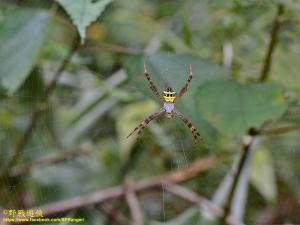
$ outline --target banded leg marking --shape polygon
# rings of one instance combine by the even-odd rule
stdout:
[[[143,131],[148,124],[149,123],[154,119],[160,115],[161,113],[165,111],[164,108],[162,108],[157,111],[153,113],[146,118],[136,127],[135,128],[126,138],[130,137],[130,136],[138,130],[138,135]]]
[[[144,62],[144,73],[149,83],[149,86],[152,91],[161,101],[162,102],[164,102],[164,100],[160,93],[159,92],[153,81],[152,81],[150,76],[147,70],[146,65]]]
[[[191,131],[194,138],[194,146],[197,142],[198,138],[201,139],[202,139],[202,138],[199,132],[198,131],[186,117],[181,113],[175,110],[174,109],[175,114],[186,124]]]
[[[176,97],[174,101],[175,102],[177,101],[186,93],[187,89],[188,86],[192,79],[192,67],[193,66],[189,65],[189,75],[187,80],[183,86],[182,87],[179,93]]]

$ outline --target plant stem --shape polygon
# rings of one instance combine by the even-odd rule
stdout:
[[[275,48],[278,42],[278,38],[279,36],[280,30],[282,23],[281,19],[284,13],[284,7],[281,3],[280,5],[278,5],[277,15],[275,19],[274,25],[271,33],[269,45],[266,54],[260,76],[260,82],[262,82],[266,81],[269,75],[270,70],[271,66],[272,59]]]
[[[30,122],[24,134],[20,140],[17,144],[14,154],[10,160],[7,165],[7,169],[15,165],[23,154],[23,152],[31,137],[42,114],[44,111],[46,103],[47,104],[49,96],[52,92],[56,84],[62,73],[65,69],[71,58],[76,51],[78,49],[79,45],[78,37],[76,36],[69,51],[67,55],[55,73],[53,78],[45,88],[45,90],[43,94],[39,103],[38,102],[34,111],[31,116]]]
[[[227,218],[230,213],[231,208],[236,189],[240,178],[241,172],[249,155],[251,148],[253,142],[254,136],[259,134],[260,130],[253,129],[249,129],[248,133],[251,137],[251,142],[243,144],[243,151],[239,162],[238,167],[233,180],[228,196],[225,202],[224,209],[224,213],[219,223],[221,225],[227,225]],[[265,82],[269,75],[270,70],[272,63],[272,57],[276,46],[278,42],[278,39],[282,23],[281,19],[284,13],[284,6],[281,4],[279,4],[278,7],[274,25],[270,36],[270,40],[266,55],[259,80],[261,82]]]
[[[117,211],[113,210],[110,206],[109,208],[106,203],[101,203],[103,204],[99,204],[99,208],[101,212],[107,216],[107,217],[112,219],[115,223],[122,225],[130,225],[129,221],[128,220],[125,216]]]
[[[292,126],[290,127],[282,127],[266,130],[262,130],[260,133],[261,136],[265,136],[278,135],[287,133],[300,131],[300,126]]]
[[[53,79],[49,82],[44,91],[31,116],[31,118],[28,126],[24,133],[24,134],[18,142],[15,149],[13,155],[5,167],[1,169],[0,174],[0,203],[8,202],[9,195],[5,195],[5,187],[12,182],[13,177],[10,177],[10,169],[14,167],[18,163],[19,159],[23,156],[24,150],[30,139],[37,125],[39,120],[45,109],[48,102],[48,99],[62,73],[65,69],[71,58],[78,48],[80,43],[77,34],[72,43],[72,45],[67,55],[62,62],[54,74]]]
[[[206,158],[199,159],[192,163],[189,167],[175,170],[169,172],[163,175],[151,177],[146,179],[134,182],[133,189],[132,191],[136,192],[145,191],[150,189],[162,187],[166,184],[183,182],[195,176],[201,172],[208,169],[217,164],[222,160],[222,157],[210,156],[204,157]],[[37,207],[36,209],[42,209],[44,217],[49,217],[58,214],[92,205],[96,205],[105,202],[109,200],[115,199],[125,195],[125,190],[123,185],[119,185],[107,189],[98,191],[94,193],[84,196],[80,196],[56,202],[53,202],[46,205]]]
[[[220,208],[212,202],[198,194],[182,186],[178,185],[174,184],[176,185],[171,185],[166,187],[166,190],[194,204],[200,205],[204,208],[208,209],[216,216],[221,218],[223,216],[224,212],[222,208]],[[236,220],[230,216],[227,219],[228,224],[233,225],[244,225],[244,224]]]
[[[135,185],[133,181],[131,180],[126,180],[125,183],[124,188],[125,186],[125,195],[127,203],[129,207],[132,219],[132,224],[135,225],[143,225],[143,218],[141,210],[136,194],[134,190]]]
[[[15,177],[23,175],[26,173],[28,173],[33,170],[39,168],[44,167],[48,165],[52,165],[59,162],[67,160],[74,157],[85,155],[91,153],[91,149],[88,147],[83,146],[68,150],[63,150],[62,152],[51,155],[46,156],[36,160],[23,164],[12,167],[9,171],[9,176],[11,177]]]
[[[231,208],[233,200],[237,186],[242,170],[247,159],[251,150],[251,146],[253,142],[253,138],[251,135],[252,139],[249,143],[245,144],[244,143],[242,155],[238,164],[238,166],[237,170],[234,175],[232,185],[231,183],[231,188],[228,195],[227,199],[225,203],[223,216],[221,217],[220,221],[220,225],[224,225],[228,224],[227,222],[227,218],[230,213]]]

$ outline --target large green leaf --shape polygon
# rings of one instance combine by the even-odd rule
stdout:
[[[179,93],[182,86],[186,81],[188,76],[188,66],[192,64],[193,78],[186,93],[176,105],[177,110],[181,111],[186,117],[190,119],[204,137],[205,142],[212,145],[216,138],[216,132],[202,117],[195,105],[198,96],[195,96],[195,92],[199,86],[205,83],[205,82],[228,77],[228,73],[220,67],[190,54],[159,53],[143,57],[128,57],[124,59],[125,68],[127,69],[129,80],[134,86],[146,95],[157,100],[155,96],[151,91],[144,75],[143,63],[147,63],[148,70],[154,82],[161,92],[165,89],[166,85],[170,86]]]
[[[0,79],[3,86],[11,93],[17,90],[18,88],[24,81],[31,70],[36,60],[45,35],[49,16],[47,12],[38,10],[26,9],[19,9],[11,11],[4,16],[4,20],[0,24],[0,41],[1,45],[0,52],[0,60],[1,64],[0,69]]]
[[[230,80],[217,80],[219,81],[210,82],[200,87],[197,93],[198,104],[198,108],[203,116],[215,126],[219,130],[227,134],[236,135],[245,134],[250,127],[257,127],[266,121],[278,119],[286,109],[287,106],[282,95],[282,89],[275,85],[254,83],[248,84],[243,84]]]
[[[91,1],[93,0],[57,0],[62,6],[70,16],[73,22],[76,26],[80,35],[82,44],[84,42],[86,34],[86,27],[88,26],[99,17],[106,7],[111,1],[112,0]]]
[[[202,59],[197,57],[190,54],[159,53],[143,57],[145,58],[137,57],[129,57],[125,59],[125,65],[129,73],[129,78],[135,83],[137,87],[148,95],[151,93],[144,75],[143,63],[145,62],[153,80],[161,91],[165,89],[165,85],[169,85],[178,92],[187,79],[188,75],[188,66],[192,64],[193,78],[191,83],[190,83],[188,91],[185,96],[190,96],[195,91],[197,87],[206,82],[209,81],[221,78],[225,78],[229,74],[220,67]],[[143,90],[147,90],[146,92]]]

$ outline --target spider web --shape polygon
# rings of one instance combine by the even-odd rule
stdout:
[[[4,181],[7,188],[8,202],[1,207],[9,207],[14,204],[22,209],[28,206],[37,206],[77,196],[91,193],[95,191],[110,187],[120,183],[116,178],[119,171],[117,158],[118,150],[118,141],[113,136],[115,131],[113,117],[117,117],[121,103],[113,96],[107,97],[107,93],[101,94],[100,88],[103,88],[103,82],[108,81],[104,75],[96,75],[92,72],[73,68],[72,72],[64,72],[55,91],[50,97],[46,112],[41,118],[31,138],[23,153],[23,162],[29,162],[53,154],[61,153],[69,148],[83,144],[93,145],[93,150],[89,156],[80,156],[55,164],[36,169],[12,182]],[[191,149],[186,147],[194,138],[185,134],[176,128],[183,127],[189,131],[176,116],[170,121],[159,120],[151,122],[141,137],[141,143],[137,145],[138,151],[142,150],[142,146],[150,146],[153,140],[153,131],[149,136],[147,130],[155,129],[155,125],[159,127],[167,134],[170,128],[173,135],[166,135],[176,147],[167,149],[172,153],[171,170],[187,167],[190,163]],[[35,103],[40,97],[34,93],[17,93],[0,102],[1,106],[16,105],[17,100],[21,102],[16,109],[6,108],[16,117],[15,126],[23,128],[18,132],[14,129],[7,129],[4,136],[0,136],[0,162],[4,164],[13,149],[8,143],[13,142],[19,138],[28,125],[29,116],[35,108]],[[83,217],[87,220],[83,224],[107,224],[107,217],[96,206],[69,212],[64,217]],[[170,202],[176,206],[176,202],[182,203],[163,188],[159,195],[161,215],[156,215],[155,219],[161,217],[164,224],[175,215],[168,215]],[[84,118],[80,113],[73,120],[69,119],[72,112],[84,107],[87,99],[97,97],[99,102],[95,101],[95,105],[99,104],[98,109]],[[43,65],[44,73],[51,75],[59,66],[50,61],[50,65]],[[111,82],[117,86],[124,80],[124,74],[117,72]],[[154,38],[147,51],[156,51],[155,46],[160,46],[159,40]],[[31,80],[29,84],[30,90],[41,89],[40,84]],[[75,92],[84,92],[86,98],[78,98]],[[66,130],[71,131],[65,140],[60,139]],[[119,210],[129,216],[128,208],[123,207]],[[74,89],[66,95],[62,94],[64,89]],[[289,167],[275,172],[288,173]],[[73,30],[72,24],[64,24],[67,29]],[[46,3],[39,1],[38,5],[46,8]],[[78,57],[74,56],[74,65],[78,64]],[[49,76],[45,76],[44,80],[49,81]],[[97,144],[101,138],[101,147]],[[138,170],[133,165],[131,170]],[[87,134],[81,135],[85,129]],[[182,87],[173,87],[177,90]],[[293,150],[296,157],[295,146]],[[59,105],[59,110],[54,106]],[[166,73],[170,69],[166,67]],[[186,115],[192,121],[194,119]],[[84,121],[77,124],[80,120]],[[22,193],[18,193],[21,189]]]
[[[2,205],[2,209],[12,209],[19,210],[30,207],[29,208],[77,196],[91,193],[97,190],[106,188],[114,185],[115,180],[109,175],[112,167],[107,168],[98,161],[102,153],[96,149],[88,156],[80,156],[57,163],[34,169],[28,173],[12,181],[4,181],[7,188],[7,193],[9,203]],[[68,108],[79,109],[81,104],[84,104],[85,99],[83,97],[80,104],[76,94],[76,88],[83,92],[90,92],[85,95],[92,96],[98,91],[92,91],[99,88],[98,79],[105,80],[105,77],[101,75],[97,77],[91,73],[83,73],[88,75],[82,78],[82,74],[72,74],[65,71],[59,81],[56,89],[50,97],[46,106],[45,112],[41,117],[35,129],[27,146],[25,147],[21,161],[26,162],[31,162],[35,160],[49,155],[60,154],[69,148],[83,144],[87,142],[91,145],[93,140],[102,137],[108,145],[118,145],[116,140],[109,137],[111,126],[107,125],[103,125],[98,128],[93,128],[90,137],[90,141],[86,138],[82,138],[74,131],[71,136],[70,140],[60,140],[61,133],[72,121],[65,121],[67,118]],[[14,116],[18,117],[19,123],[22,123],[22,131],[18,133],[15,130],[5,131],[5,138],[7,141],[1,143],[0,161],[7,160],[7,155],[11,156],[14,149],[12,145],[7,149],[8,140],[17,140],[26,129],[30,121],[30,116],[35,109],[35,104],[40,98],[33,90],[44,88],[31,77],[26,80],[28,90],[32,90],[32,93],[28,92],[24,93],[16,92],[1,103],[8,105],[13,104],[17,101],[20,101],[18,108]],[[84,224],[105,224],[107,219],[100,210],[96,206],[82,210],[74,211],[67,213],[64,217],[86,218]],[[175,129],[175,139],[180,141],[180,148],[171,150],[175,150],[175,154],[173,155],[171,169],[186,167],[188,164],[182,133]],[[100,108],[106,108],[93,118],[97,121],[102,121],[110,118],[106,115],[113,111],[117,104],[111,104],[110,99],[104,99]],[[51,78],[53,73],[59,65],[51,63],[42,65],[42,73],[51,74],[43,78],[47,83]],[[64,87],[73,87],[76,82],[75,91],[71,91],[71,95],[61,96],[58,90]],[[162,193],[162,207],[163,221],[165,222],[167,218],[165,206],[166,196],[164,187]],[[58,112],[55,105],[67,105]],[[47,3],[38,3],[40,7],[47,7]],[[116,151],[113,149],[109,149],[102,154],[112,154],[108,151]],[[143,142],[148,143],[147,138],[143,137]],[[69,25],[66,27],[71,30],[73,27]],[[16,205],[19,208],[9,208]],[[170,126],[175,127],[176,123]],[[49,224],[59,224],[57,223],[46,223]],[[84,122],[89,122],[88,118]],[[21,189],[23,193],[18,193]],[[170,123],[174,123],[173,119]]]
[[[175,150],[171,166],[171,170],[183,168],[181,167],[188,167],[189,163],[187,159],[185,146],[183,142],[183,133],[179,131],[176,127],[180,126],[180,122],[178,118],[177,119],[175,114],[173,117],[171,121],[167,121],[174,124],[171,125],[175,132],[173,132],[174,136],[174,143],[178,142],[177,143],[177,146],[181,146],[178,149],[178,147],[172,150]],[[166,191],[165,189],[162,185],[162,207],[163,219],[163,223],[165,224],[167,220],[166,209],[165,211]],[[168,71],[168,67],[166,67],[165,69],[167,73]],[[169,57],[169,52],[168,55]],[[180,88],[182,87],[177,87]],[[176,105],[175,108],[176,110]]]

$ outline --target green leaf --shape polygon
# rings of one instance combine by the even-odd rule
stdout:
[[[48,22],[49,14],[45,11],[29,9],[20,9],[16,10],[10,11],[4,17],[4,19],[0,25],[0,41],[1,45],[0,52],[0,60],[1,64],[0,69],[0,79],[3,86],[11,93],[15,92],[24,81],[34,65],[37,59],[40,47],[42,46]]]
[[[135,57],[133,56],[124,58],[125,67],[127,70],[130,81],[141,91],[147,95],[153,97],[154,96],[149,87],[147,80],[144,75],[143,63],[145,62],[152,79],[161,92],[169,85],[178,92],[179,92],[182,86],[186,81],[188,77],[188,68],[191,64],[193,73],[193,78],[186,93],[183,98],[189,99],[197,89],[197,87],[208,81],[216,80],[221,78],[224,79],[228,76],[228,73],[220,67],[190,54],[159,53],[141,57]]]
[[[105,9],[107,5],[112,1],[110,0],[93,1],[91,0],[57,0],[70,16],[73,22],[76,26],[80,35],[81,39],[81,42],[84,43],[86,35],[86,27],[88,26],[100,16]]]
[[[129,81],[140,91],[146,95],[158,101],[155,95],[150,90],[147,80],[144,75],[143,63],[145,62],[152,79],[161,93],[166,87],[166,85],[171,86],[175,91],[179,92],[182,86],[186,82],[188,75],[188,67],[191,63],[193,72],[193,78],[188,88],[188,90],[182,98],[175,106],[177,110],[182,112],[198,129],[203,136],[206,143],[214,147],[217,133],[210,124],[201,117],[195,103],[199,96],[195,96],[195,92],[198,88],[201,85],[208,81],[219,79],[229,77],[228,73],[220,67],[193,55],[189,54],[159,53],[143,57],[139,56],[135,57],[131,56],[124,59],[124,63],[129,77]],[[187,132],[190,130],[182,123],[182,125]]]
[[[254,153],[251,171],[250,180],[251,182],[266,200],[271,202],[275,200],[277,195],[277,190],[275,174],[274,167],[272,161],[272,157],[270,153],[267,149],[262,148],[258,148]]]
[[[219,130],[227,134],[236,135],[240,135],[245,134],[250,127],[259,127],[263,123],[270,120],[275,120],[279,118],[287,108],[287,105],[282,95],[282,90],[278,86],[269,84],[261,84],[255,83],[247,84],[243,84],[230,80],[217,80],[219,81],[210,82],[200,87],[197,93],[198,99],[198,108],[203,116],[215,126]]]

